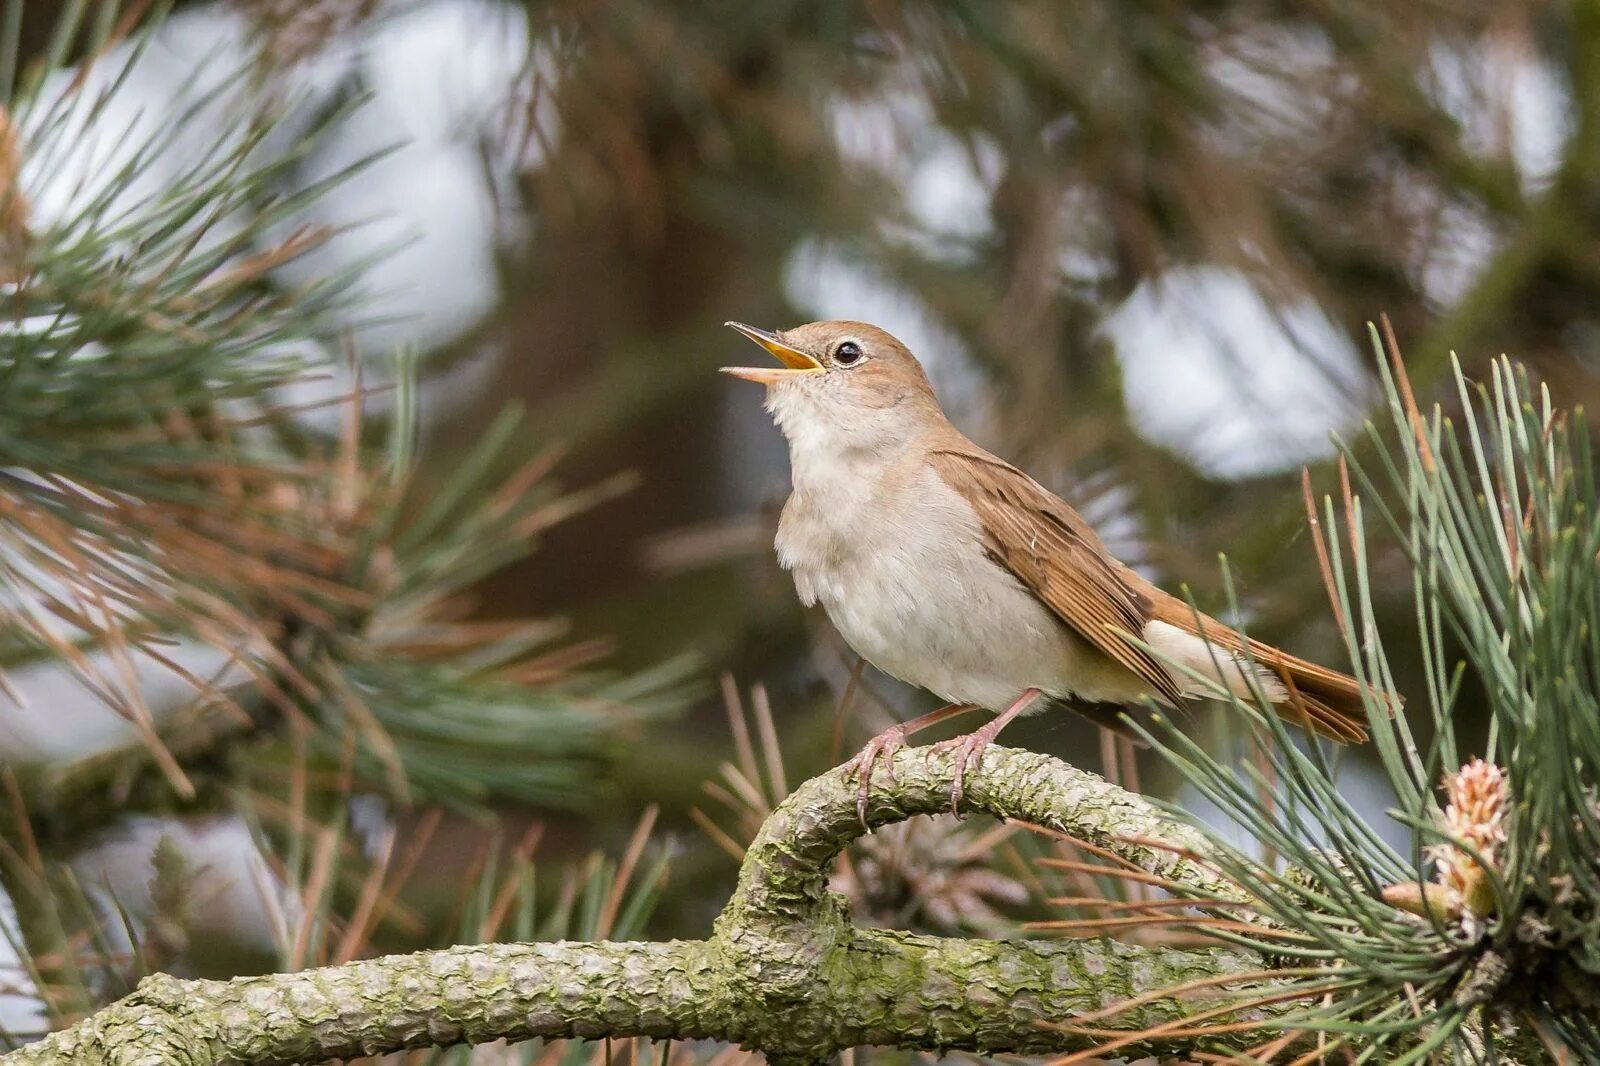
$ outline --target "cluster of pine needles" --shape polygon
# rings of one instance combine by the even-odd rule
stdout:
[[[551,484],[554,449],[527,458],[529,432],[513,410],[492,424],[444,482],[426,479],[415,457],[416,393],[410,360],[398,359],[388,386],[368,390],[344,338],[362,312],[351,288],[360,268],[307,284],[285,285],[276,270],[329,236],[301,221],[309,204],[362,166],[307,184],[299,168],[349,108],[306,116],[244,71],[175,105],[176,118],[154,130],[117,128],[111,104],[150,41],[138,19],[87,19],[85,5],[71,5],[46,56],[15,72],[17,4],[7,4],[0,117],[7,138],[0,195],[19,223],[8,249],[8,303],[16,310],[0,354],[0,506],[7,548],[0,555],[0,662],[8,671],[47,661],[69,670],[85,696],[121,718],[164,788],[187,800],[198,791],[188,767],[240,731],[292,736],[326,761],[336,759],[348,734],[357,737],[357,770],[403,802],[414,794],[474,801],[494,795],[570,807],[592,797],[593,763],[627,722],[663,705],[664,674],[612,678],[590,668],[605,647],[561,642],[563,627],[547,619],[465,622],[473,586],[532,550],[550,525],[627,487],[621,479],[573,494]],[[53,770],[24,790],[39,804],[72,805],[129,779],[122,754]],[[28,182],[45,180],[69,156],[91,171],[59,218],[32,219]],[[291,389],[343,374],[350,382],[316,405],[290,401]],[[149,707],[145,692],[161,678],[189,691],[178,710]],[[0,674],[13,714],[41,714]],[[216,666],[198,673],[184,649],[211,648]],[[153,174],[171,156],[187,161],[177,177]],[[179,148],[223,129],[198,157]]]
[[[1376,333],[1391,432],[1369,423],[1362,439],[1341,445],[1339,494],[1318,503],[1306,483],[1314,543],[1338,623],[1365,691],[1375,750],[1394,800],[1388,815],[1412,842],[1400,849],[1359,813],[1338,786],[1337,750],[1287,730],[1260,692],[1253,701],[1215,693],[1251,724],[1250,751],[1218,756],[1164,721],[1138,729],[1229,827],[1203,823],[1170,804],[1171,817],[1199,826],[1209,839],[1203,854],[1147,838],[1120,844],[1172,851],[1208,873],[1208,885],[1151,874],[1114,850],[1082,840],[1067,841],[1080,855],[1039,860],[1075,887],[1051,900],[1073,916],[1032,926],[1074,936],[1127,936],[1139,942],[1248,949],[1263,967],[1157,990],[1057,1024],[1096,1043],[1058,1063],[1082,1062],[1154,1039],[1191,1041],[1196,1061],[1321,1062],[1461,1062],[1595,1061],[1600,1051],[1592,1004],[1600,991],[1595,893],[1600,887],[1600,705],[1600,529],[1589,431],[1582,413],[1557,411],[1548,393],[1508,360],[1497,361],[1487,385],[1471,384],[1456,366],[1453,414],[1419,408],[1392,337]],[[1371,508],[1409,565],[1426,678],[1423,698],[1403,703],[1375,625],[1367,515]],[[1173,993],[1195,999],[1194,1011],[1161,1025],[1132,1031],[1116,1025],[1121,1011]],[[1489,709],[1488,730],[1469,733],[1460,711],[1476,700]],[[1238,1034],[1266,1032],[1270,1037],[1241,1050]]]
[[[167,4],[67,3],[45,48],[23,61],[21,0],[0,5],[0,281],[8,311],[0,358],[0,714],[49,717],[30,681],[49,674],[116,727],[122,743],[62,760],[7,756],[0,765],[0,881],[15,913],[0,916],[19,968],[0,977],[0,999],[33,998],[49,1028],[67,1025],[126,992],[147,971],[195,972],[194,914],[206,909],[217,878],[176,842],[184,825],[221,817],[247,830],[260,864],[259,901],[273,931],[272,956],[243,965],[288,968],[343,961],[372,952],[499,938],[636,936],[655,902],[665,859],[648,859],[649,817],[618,864],[591,855],[536,892],[533,833],[507,848],[484,803],[575,809],[593,802],[611,754],[641,722],[682,704],[681,665],[626,674],[604,668],[605,643],[574,640],[551,618],[473,619],[474,588],[535,549],[549,526],[628,487],[625,478],[570,492],[553,481],[559,454],[509,410],[442,476],[418,458],[419,395],[412,358],[367,373],[348,339],[365,312],[357,291],[364,262],[311,282],[287,282],[282,267],[318,248],[332,233],[304,221],[317,199],[375,159],[311,180],[307,163],[363,99],[312,109],[256,65],[196,72],[191,89],[153,122],[117,104],[153,43]],[[167,826],[139,912],[90,877],[80,859],[111,829],[140,814]],[[453,905],[418,907],[406,895],[442,824],[454,844],[481,837]],[[591,1050],[553,1046],[538,1053],[577,1063]]]

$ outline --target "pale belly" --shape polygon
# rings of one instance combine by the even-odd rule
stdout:
[[[852,540],[827,542],[805,514],[786,514],[778,545],[780,557],[792,572],[802,601],[822,604],[837,630],[855,651],[885,673],[927,690],[952,703],[970,703],[999,712],[1032,687],[1055,697],[1119,703],[1133,702],[1145,693],[1141,681],[1076,636],[1010,574],[981,552],[974,528],[965,528],[948,502],[903,517],[891,533],[871,541],[859,534]]]

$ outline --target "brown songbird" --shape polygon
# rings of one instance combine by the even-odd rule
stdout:
[[[853,321],[825,321],[776,332],[727,323],[776,357],[782,367],[729,367],[724,372],[767,386],[766,406],[789,443],[793,490],[782,512],[775,548],[805,605],[820,604],[849,645],[880,670],[946,699],[950,705],[879,734],[852,761],[862,813],[874,763],[918,729],[966,710],[984,708],[998,715],[974,732],[944,743],[956,752],[955,801],[959,801],[963,775],[1010,720],[1053,700],[1086,707],[1136,704],[1148,697],[1169,707],[1207,695],[1208,681],[1246,697],[1258,686],[1285,719],[1341,741],[1366,739],[1358,681],[1245,637],[1162,590],[1111,556],[1077,511],[1026,474],[971,442],[948,421],[920,364],[897,339],[875,326]],[[1206,680],[1168,667],[1170,660]]]

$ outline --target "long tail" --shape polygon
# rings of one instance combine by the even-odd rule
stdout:
[[[1241,657],[1247,654],[1260,667],[1265,679],[1276,679],[1281,685],[1281,700],[1273,705],[1282,718],[1340,742],[1364,742],[1368,737],[1360,684],[1354,677],[1321,666],[1255,640],[1246,638],[1231,628],[1205,615],[1197,616],[1187,603],[1166,595],[1154,599],[1154,619]],[[1280,695],[1277,686],[1269,686],[1270,695]]]
[[[1315,664],[1255,640],[1248,640],[1249,652],[1260,665],[1280,678],[1288,691],[1286,701],[1274,705],[1281,717],[1311,729],[1321,735],[1346,743],[1361,743],[1368,739],[1366,711],[1362,700],[1359,682],[1353,677]]]

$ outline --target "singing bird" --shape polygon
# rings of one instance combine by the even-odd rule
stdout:
[[[1110,555],[1094,531],[1073,508],[1028,475],[965,438],[947,419],[920,364],[903,344],[882,329],[861,322],[825,320],[778,332],[726,323],[774,355],[782,367],[726,367],[723,372],[767,386],[766,406],[789,443],[793,490],[782,511],[775,547],[805,605],[820,604],[849,646],[882,671],[943,698],[949,706],[879,733],[846,767],[857,776],[859,812],[864,816],[873,765],[922,727],[974,708],[996,712],[987,725],[940,745],[956,752],[952,803],[959,803],[965,774],[1001,730],[1019,715],[1057,700],[1084,711],[1152,699],[1171,707],[1208,694],[1207,683],[1164,664],[1169,660],[1248,699],[1253,683],[1289,721],[1342,741],[1366,739],[1358,681],[1244,636],[1164,591]]]

